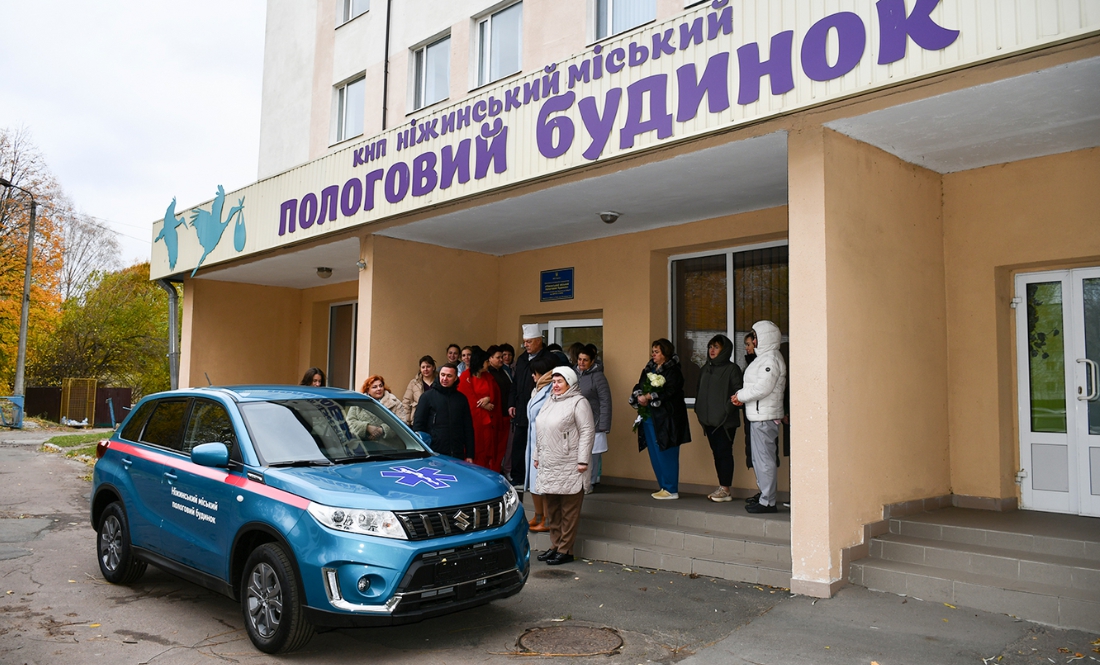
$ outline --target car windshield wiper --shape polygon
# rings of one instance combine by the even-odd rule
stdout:
[[[331,466],[333,463],[326,459],[319,460],[297,460],[277,462],[268,464],[268,467],[301,467],[324,466]]]
[[[350,456],[338,458],[334,458],[330,460],[333,464],[344,464],[360,462],[369,460],[372,457],[368,455],[353,455],[355,456]]]
[[[370,460],[395,460],[406,459],[423,458],[431,455],[426,451],[405,450],[407,451],[400,451],[371,454]]]

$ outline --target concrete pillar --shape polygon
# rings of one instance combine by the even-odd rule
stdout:
[[[790,284],[791,366],[798,369],[791,381],[791,409],[798,425],[792,428],[791,485],[792,591],[816,597],[830,597],[834,591],[836,556],[829,538],[830,529],[829,398],[829,345],[825,194],[825,164],[824,129],[818,125],[793,130],[788,137],[788,156]]]

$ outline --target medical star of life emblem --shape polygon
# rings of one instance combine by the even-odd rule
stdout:
[[[457,478],[453,475],[443,473],[429,467],[422,467],[415,469],[405,466],[398,466],[381,472],[381,477],[397,478],[396,484],[411,487],[415,487],[422,482],[433,489],[449,488],[449,483],[457,482]]]
[[[469,516],[464,511],[460,510],[452,516],[453,521],[456,526],[463,531],[467,530],[470,526]]]

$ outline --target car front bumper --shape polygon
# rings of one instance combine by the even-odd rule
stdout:
[[[380,626],[410,623],[476,606],[518,593],[525,584],[529,573],[530,557],[526,524],[521,510],[502,527],[465,534],[415,541],[399,540],[340,533],[323,527],[307,515],[302,518],[291,535],[291,543],[308,543],[307,547],[295,548],[306,599],[306,613],[314,625],[328,627]]]

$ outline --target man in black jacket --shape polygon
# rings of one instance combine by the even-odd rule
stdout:
[[[458,371],[455,363],[448,363],[440,367],[437,381],[432,385],[431,389],[423,393],[417,406],[412,427],[414,431],[429,433],[431,437],[430,448],[436,452],[473,463],[475,443],[472,419],[467,398],[457,390]]]
[[[520,353],[517,362],[509,402],[509,414],[512,418],[512,425],[514,429],[512,451],[511,478],[513,485],[521,486],[525,479],[528,426],[527,409],[534,387],[534,381],[529,364],[536,359],[550,356],[550,352],[546,348],[538,324],[527,324],[523,327],[523,345],[526,352]]]

